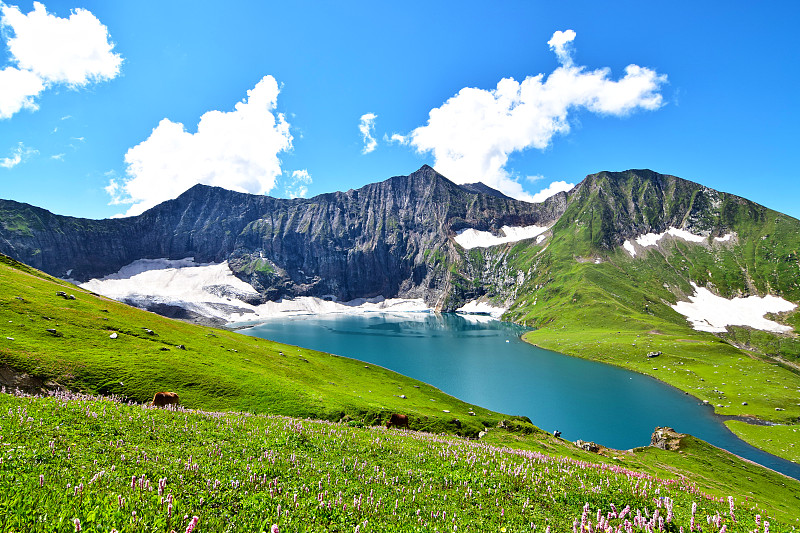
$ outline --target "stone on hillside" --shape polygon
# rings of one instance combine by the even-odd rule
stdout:
[[[578,439],[580,440],[575,441],[575,445],[587,452],[598,453],[600,448],[596,443],[589,441],[585,441]]]
[[[681,440],[687,435],[676,432],[673,428],[667,427],[656,427],[651,437],[651,444],[649,445],[665,450],[676,450],[680,448]]]
[[[110,339],[114,339],[118,338],[118,335],[115,331],[113,334],[112,332],[109,336]]]

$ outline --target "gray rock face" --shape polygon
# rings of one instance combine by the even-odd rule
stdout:
[[[562,192],[539,205],[513,200],[485,186],[457,186],[427,166],[408,176],[399,176],[355,190],[320,195],[309,199],[280,199],[234,192],[198,184],[174,200],[163,203],[134,218],[94,220],[58,216],[36,207],[0,200],[0,252],[51,274],[80,281],[111,274],[137,259],[194,257],[196,262],[228,262],[235,275],[255,287],[262,301],[299,296],[331,297],[345,301],[361,297],[391,297],[424,298],[428,304],[447,311],[463,301],[463,295],[449,299],[462,252],[451,238],[462,228],[496,232],[502,226],[549,225],[559,218],[567,206],[567,195]]]

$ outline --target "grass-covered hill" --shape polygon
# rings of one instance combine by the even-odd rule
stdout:
[[[800,483],[740,462],[704,443],[687,437],[678,453],[651,448],[600,463],[598,457],[550,455],[488,442],[378,427],[356,429],[345,424],[239,413],[164,410],[66,394],[45,399],[0,395],[0,531],[164,532],[189,530],[193,522],[196,532],[262,532],[277,524],[281,532],[310,531],[493,531],[506,532],[632,531],[783,532],[796,530]],[[686,476],[670,469],[654,475],[646,472],[676,455],[684,465],[706,465],[705,473]],[[739,487],[707,487],[708,478],[721,477],[733,470],[751,480]]]
[[[671,306],[693,294],[693,283],[725,298],[772,294],[800,304],[800,221],[731,194],[721,193],[682,179],[646,171],[630,171],[617,173],[605,172],[588,177],[569,193],[568,207],[542,243],[526,242],[480,250],[463,251],[459,267],[464,274],[461,285],[486,287],[487,294],[501,300],[511,297],[513,304],[506,318],[537,328],[526,336],[527,341],[567,354],[594,359],[649,374],[712,404],[719,414],[749,416],[780,425],[751,427],[741,422],[727,422],[730,428],[755,445],[800,463],[800,341],[797,334],[800,321],[800,307],[775,319],[794,328],[792,333],[776,334],[747,327],[730,326],[720,335],[697,331]],[[707,236],[703,243],[667,236],[653,246],[637,247],[635,257],[622,244],[646,233],[662,233],[672,226],[699,235]],[[663,352],[656,358],[647,358],[649,352]]]
[[[425,384],[361,362],[261,340],[228,331],[174,321],[96,296],[3,256],[0,262],[0,373],[6,383],[18,382],[30,388],[60,386],[68,390],[114,396],[143,405],[159,390],[177,391],[186,408],[203,410],[195,413],[165,412],[117,402],[64,395],[47,399],[0,395],[0,495],[0,531],[62,531],[72,531],[74,517],[80,520],[84,531],[141,531],[144,523],[154,531],[187,526],[185,515],[202,517],[202,530],[247,530],[275,521],[293,530],[374,530],[428,530],[442,526],[442,513],[461,530],[479,522],[517,530],[523,525],[564,530],[589,501],[594,522],[598,508],[607,513],[614,502],[620,512],[625,505],[653,514],[662,495],[683,502],[683,521],[689,520],[689,498],[694,498],[705,514],[725,511],[727,496],[733,496],[739,508],[756,506],[762,516],[792,524],[792,511],[800,502],[800,483],[740,459],[688,436],[676,452],[647,447],[631,451],[602,450],[601,454],[588,453],[519,419],[506,421],[506,429],[496,428],[503,416],[459,401]],[[392,412],[409,413],[412,429],[474,435],[477,429],[492,428],[479,444],[431,435],[406,435],[358,426],[378,424]],[[174,504],[172,519],[156,494],[159,479],[166,479]],[[371,511],[342,506],[356,497],[365,503],[372,489]],[[133,475],[148,482],[156,492],[129,487]],[[325,422],[260,417],[259,413],[329,420]],[[321,479],[328,490],[323,510],[317,500]],[[461,500],[462,489],[477,499],[469,505]],[[398,498],[398,514],[384,506]],[[277,504],[292,512],[278,518]]]
[[[344,419],[369,424],[385,422],[391,413],[409,414],[413,429],[473,435],[507,417],[460,401],[428,385],[374,365],[301,348],[287,346],[225,330],[204,327],[164,318],[90,293],[6,257],[0,255],[0,375],[10,387],[25,373],[27,388],[54,386],[95,394],[116,395],[138,402],[150,401],[156,391],[175,391],[186,406],[318,418],[336,421]]]

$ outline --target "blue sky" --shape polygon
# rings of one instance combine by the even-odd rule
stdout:
[[[427,162],[458,182],[484,181],[520,198],[541,198],[540,191],[564,188],[597,171],[647,167],[742,196],[800,218],[797,133],[800,44],[793,35],[800,11],[798,2],[464,2],[319,2],[83,1],[31,2],[4,3],[0,66],[0,197],[34,204],[61,214],[98,218],[138,212],[199,182],[284,197],[345,190],[413,171]]]

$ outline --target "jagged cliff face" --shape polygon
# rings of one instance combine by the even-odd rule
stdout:
[[[452,238],[460,229],[471,228],[494,232],[502,226],[551,225],[563,213],[568,201],[564,192],[541,204],[522,203],[481,187],[459,187],[426,166],[408,176],[399,176],[355,190],[321,195],[313,198],[290,200],[244,194],[205,186],[195,186],[175,200],[165,202],[137,217],[97,221],[58,216],[41,209],[9,201],[0,202],[0,252],[52,274],[82,281],[116,272],[125,265],[142,258],[194,258],[198,263],[227,261],[236,276],[252,284],[265,300],[305,295],[347,300],[374,296],[423,298],[431,305],[446,309],[455,268],[447,267],[458,262],[459,250]]]

